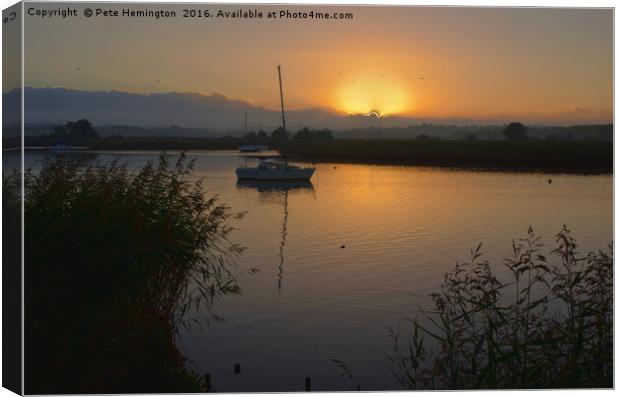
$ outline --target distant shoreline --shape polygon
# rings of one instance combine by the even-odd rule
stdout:
[[[434,168],[459,171],[511,173],[534,173],[557,174],[584,175],[613,175],[613,168],[610,169],[602,167],[586,167],[562,168],[531,165],[533,166],[526,165],[522,166],[514,165],[473,164],[453,163],[426,162],[387,160],[388,161],[376,160],[361,160],[339,159],[323,157],[324,158],[296,155],[289,155],[289,161],[296,162],[318,164],[358,164],[384,166],[417,167]]]
[[[443,141],[435,140],[423,141],[411,140],[407,141],[367,140],[344,141],[339,140],[328,143],[310,142],[299,143],[291,142],[288,149],[291,156],[315,162],[343,162],[440,167],[447,168],[498,171],[594,174],[608,174],[613,172],[613,144],[609,142],[587,142],[511,141]]]
[[[285,147],[291,160],[319,163],[348,163],[435,167],[472,170],[588,174],[613,174],[613,143],[596,141],[474,141],[452,140],[360,140],[338,139],[323,141],[289,141]],[[100,139],[78,140],[63,143],[72,146],[83,146],[97,151],[120,150],[186,151],[205,150],[237,150],[239,145],[249,143],[240,139],[186,138],[104,138]],[[57,143],[45,137],[26,137],[25,143],[27,147],[50,147]],[[284,150],[284,144],[271,142],[271,147],[275,150]],[[4,140],[4,148],[11,142]]]
[[[325,146],[319,143],[290,144],[288,151],[291,158],[318,163],[356,163],[386,165],[420,166],[483,171],[512,172],[531,172],[589,174],[613,174],[613,144],[608,142],[557,142],[535,141],[518,142],[500,141],[394,141],[368,140],[366,141],[339,141]]]

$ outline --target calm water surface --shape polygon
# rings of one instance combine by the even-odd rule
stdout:
[[[244,218],[236,222],[232,240],[248,247],[239,260],[240,273],[256,267],[257,273],[240,277],[241,295],[222,298],[213,309],[224,321],[207,321],[205,313],[192,314],[200,323],[181,333],[178,343],[195,371],[211,374],[214,388],[219,391],[303,391],[305,377],[311,377],[313,390],[352,390],[356,386],[341,373],[331,359],[341,360],[359,377],[363,390],[399,388],[388,368],[387,354],[393,349],[387,327],[407,328],[406,318],[414,316],[418,306],[428,307],[428,294],[436,290],[445,272],[451,270],[457,260],[468,260],[470,249],[483,241],[483,251],[497,273],[503,274],[503,258],[509,255],[512,239],[523,237],[530,225],[543,239],[549,245],[564,223],[572,229],[582,251],[604,249],[612,239],[612,175],[588,176],[482,172],[409,167],[339,164],[319,164],[310,184],[281,185],[248,183],[238,184],[233,169],[245,161],[235,152],[195,152],[188,155],[197,158],[195,177],[205,177],[205,195],[217,195],[236,211],[249,211]],[[158,152],[107,152],[79,154],[86,157],[85,162],[127,161],[134,168],[158,157]],[[39,167],[45,152],[27,151],[26,166]],[[241,364],[241,374],[233,375],[233,364]],[[5,155],[5,167],[11,159]]]

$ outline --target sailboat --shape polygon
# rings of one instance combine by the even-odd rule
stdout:
[[[309,181],[315,171],[315,167],[301,167],[289,164],[286,152],[284,149],[284,162],[279,162],[271,160],[267,161],[262,161],[255,167],[240,167],[236,169],[236,173],[239,180],[302,180]],[[281,103],[282,123],[282,127],[286,135],[286,123],[284,109],[281,73],[281,68],[279,64],[277,67],[278,73]]]
[[[238,148],[239,152],[250,153],[260,152],[268,149],[268,147],[264,145],[254,144],[246,144],[242,145],[239,145]],[[246,111],[245,113],[244,130],[244,137],[247,136],[247,123],[248,115]]]
[[[254,144],[246,144],[244,145],[239,145],[238,148],[239,151],[245,153],[254,153],[263,151],[268,149],[268,147],[264,145]]]

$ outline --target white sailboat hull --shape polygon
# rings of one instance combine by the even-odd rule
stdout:
[[[238,179],[243,180],[310,180],[315,170],[314,168],[282,169],[272,170],[274,169],[268,169],[264,170],[257,168],[238,168],[236,172]]]
[[[268,147],[264,145],[240,145],[238,148],[240,152],[258,152],[269,149],[268,148]]]

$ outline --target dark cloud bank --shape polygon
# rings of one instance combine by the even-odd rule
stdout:
[[[85,117],[97,126],[180,127],[210,131],[212,135],[222,135],[230,132],[237,133],[243,130],[244,114],[248,113],[248,130],[257,130],[261,127],[268,132],[280,125],[280,111],[263,108],[242,100],[230,99],[221,94],[203,95],[192,93],[137,94],[117,91],[84,91],[59,88],[27,88],[25,90],[25,121],[27,125],[60,124]],[[437,119],[392,116],[379,119],[362,115],[345,115],[328,108],[310,108],[312,109],[286,111],[289,130],[295,130],[303,126],[341,130],[403,127],[428,123],[448,125],[479,125],[504,124],[516,120],[532,124],[562,125],[581,124],[595,124],[607,120],[608,112],[599,112],[583,108],[577,108],[553,115],[534,113],[518,116],[503,114],[480,119],[449,118]],[[4,127],[19,123],[19,89],[3,93]]]

